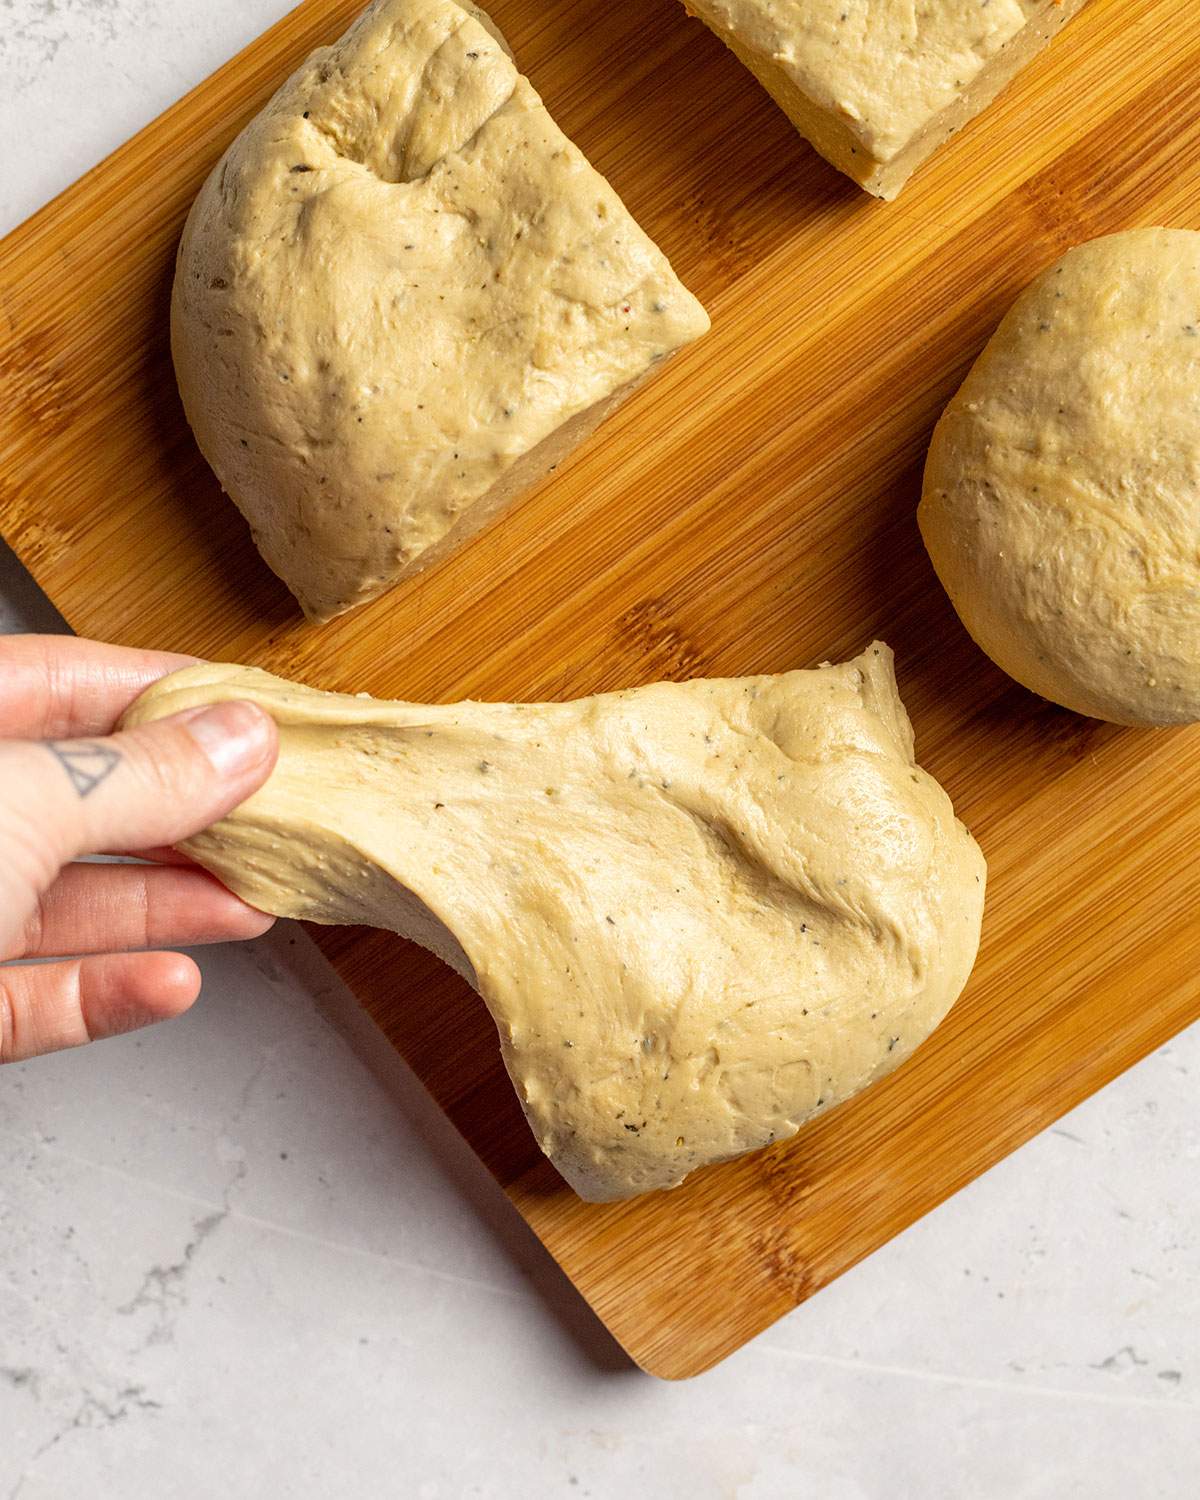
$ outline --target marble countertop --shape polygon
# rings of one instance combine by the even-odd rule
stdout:
[[[0,1072],[0,1500],[259,1500],[265,1492],[285,1497],[569,1497],[722,1500],[1190,1500],[1200,1485],[1200,1028],[1179,1037],[708,1375],[681,1385],[662,1384],[631,1367],[414,1080],[384,1088],[340,1036],[356,1005],[299,930],[283,924],[259,943],[200,953],[206,991],[192,1014],[166,1027]],[[0,0],[1,232],[13,226],[285,11],[281,0]],[[0,554],[0,630],[62,628],[10,555]]]

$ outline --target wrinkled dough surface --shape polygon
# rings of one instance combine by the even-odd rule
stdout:
[[[377,594],[402,575],[441,556],[545,471],[657,362],[707,329],[707,317],[607,183],[559,130],[482,12],[445,0],[377,0],[336,45],[313,54],[233,143],[196,198],[180,246],[172,309],[173,352],[185,409],[202,451],[250,524],[259,548],[312,617],[327,618]]]
[[[496,1022],[506,1065],[540,1146],[582,1197],[611,1200],[678,1183],[692,1169],[774,1142],[894,1068],[929,1034],[962,990],[978,949],[985,862],[940,787],[917,766],[887,647],[878,644],[850,663],[775,676],[658,684],[566,703],[420,705],[318,693],[249,668],[211,665],[184,670],[151,687],[128,716],[134,723],[220,698],[258,701],[280,724],[281,758],[265,788],[186,849],[255,906],[280,915],[391,927],[431,946],[475,984]]]
[[[927,463],[919,520],[931,558],[969,632],[999,665],[1034,692],[1082,713],[1127,724],[1166,725],[1200,720],[1200,232],[1149,228],[1106,237],[1075,248],[1018,299],[939,422]]]

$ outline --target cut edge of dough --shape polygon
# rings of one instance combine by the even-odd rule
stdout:
[[[214,229],[201,218],[232,154],[257,123],[273,114],[294,115],[305,101],[296,94],[316,66],[316,73],[370,31],[377,11],[385,11],[390,0],[374,0],[332,45],[316,49],[289,75],[216,164],[193,203],[178,247],[171,305],[171,348],[178,386],[190,428],[201,451],[225,493],[248,524],[257,551],[295,597],[308,621],[322,624],[383,595],[406,580],[442,562],[519,501],[590,438],[601,423],[674,357],[712,326],[702,304],[679,279],[664,252],[638,222],[611,185],[564,134],[519,66],[496,21],[472,0],[444,0],[463,17],[463,25],[477,27],[498,43],[512,67],[517,89],[544,110],[547,121],[609,191],[621,211],[656,254],[663,274],[687,306],[686,327],[666,349],[648,356],[648,363],[623,383],[566,418],[512,461],[489,488],[468,501],[436,540],[392,567],[377,558],[346,561],[335,579],[313,577],[301,559],[312,543],[297,525],[263,524],[262,488],[238,473],[235,442],[202,378],[215,362],[211,334],[191,299],[194,295],[182,272],[202,266]],[[331,149],[376,176],[371,166],[336,140]],[[512,95],[479,125],[489,124],[512,105]],[[455,148],[456,153],[468,148],[470,141]]]
[[[355,599],[330,606],[314,598],[295,595],[307,619],[315,623],[325,623],[390,591],[393,587],[443,561],[513,509],[578,450],[609,417],[672,357],[671,353],[619,388],[562,423],[513,462],[495,484],[467,506],[447,532],[383,581],[365,586]],[[276,567],[264,549],[263,558],[286,583],[286,575]]]
[[[887,202],[895,199],[915,172],[943,144],[989,106],[1008,84],[1052,41],[1065,24],[1087,4],[1089,0],[1042,0],[1041,9],[1032,13],[1025,25],[980,71],[970,84],[947,106],[933,115],[899,152],[886,159],[874,156],[848,124],[803,92],[780,60],[747,45],[737,33],[696,16],[713,30],[763,86],[817,153],[868,193]],[[697,15],[687,0],[682,0],[690,14]]]

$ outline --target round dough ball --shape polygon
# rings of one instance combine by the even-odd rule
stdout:
[[[1149,228],[1103,238],[1074,249],[1032,285],[1010,311],[939,422],[929,454],[919,518],[926,547],[959,615],[976,642],[1010,675],[1040,695],[1087,715],[1131,725],[1172,725],[1200,720],[1200,232]]]

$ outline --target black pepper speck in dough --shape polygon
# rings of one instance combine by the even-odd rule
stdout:
[[[930,1033],[963,990],[977,951],[984,895],[985,861],[939,785],[914,763],[911,727],[897,693],[890,651],[879,643],[846,664],[753,678],[662,683],[565,703],[418,705],[320,693],[249,668],[204,664],[164,678],[136,702],[130,724],[220,699],[260,702],[280,724],[280,761],[264,789],[185,849],[253,905],[282,916],[389,927],[429,946],[475,985],[495,1020],[506,1065],[538,1143],[572,1186],[589,1200],[618,1199],[677,1184],[695,1168],[768,1145],[892,1070]]]
[[[894,198],[917,167],[942,143],[986,106],[1084,4],[1087,0],[682,0],[688,10],[711,27],[759,79],[815,148],[868,192],[886,199]]]
[[[185,409],[203,453],[249,522],[262,554],[313,618],[324,620],[364,601],[457,547],[558,462],[661,360],[708,329],[708,318],[609,186],[559,130],[482,11],[447,0],[377,0],[335,45],[314,53],[233,143],[197,197],[181,241],[172,308],[172,348]]]
[[[1029,287],[1007,315],[937,425],[928,459],[918,519],[931,559],[968,631],[999,665],[1035,693],[1084,714],[1129,725],[1171,725],[1200,721],[1200,262],[1200,232],[1145,228],[1098,239],[1072,250]]]

